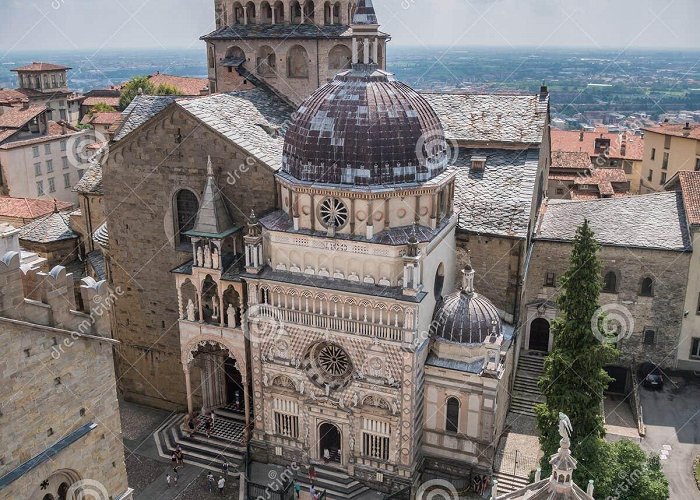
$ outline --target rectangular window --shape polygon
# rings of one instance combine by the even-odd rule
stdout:
[[[52,144],[48,143],[44,145],[44,150],[45,154],[51,154],[51,145]]]
[[[651,153],[651,158],[649,159],[654,160],[655,160],[656,153],[656,149],[654,148],[652,148]]]
[[[662,169],[666,170],[668,169],[669,159],[669,154],[668,152],[664,152],[664,154],[662,164]]]
[[[297,402],[287,400],[275,397],[273,401],[275,429],[275,433],[279,435],[295,439],[299,437],[299,410]]]
[[[55,193],[56,191],[55,182],[55,178],[52,177],[48,179],[49,192],[51,193]]]
[[[35,172],[35,176],[39,176],[42,174],[41,163],[35,163],[34,166]]]
[[[84,170],[82,169],[78,169],[78,176],[79,180],[82,179],[82,178],[84,174]]]
[[[661,173],[660,184],[663,185],[666,183],[667,178],[667,174],[666,172],[663,172]]]
[[[62,160],[62,168],[64,169],[68,169],[69,167],[68,159],[67,157],[63,157]]]
[[[49,173],[53,172],[53,164],[52,160],[48,160],[46,161],[47,173]]]
[[[696,309],[696,314],[699,315],[700,315],[700,295],[699,293],[698,301]]]
[[[61,141],[60,142],[60,150],[63,152],[65,152],[67,147],[67,141],[63,140]]]
[[[34,158],[40,157],[39,156],[39,147],[37,146],[33,146],[32,149],[32,153]]]
[[[59,111],[60,119],[65,121],[67,118],[67,114],[65,109],[60,109]]]
[[[692,339],[690,356],[692,358],[700,358],[700,338],[694,338]]]
[[[38,181],[37,183],[36,181],[37,195],[38,196],[42,196],[46,193],[44,193],[43,181]]]
[[[70,173],[67,173],[63,175],[64,181],[64,187],[67,189],[71,187],[70,178]]]
[[[562,188],[557,188],[556,190],[556,194],[559,195],[563,195],[564,193],[564,189]]]
[[[671,136],[665,136],[664,147],[666,149],[670,149],[671,145]]]
[[[654,345],[655,343],[655,331],[647,328],[644,329],[643,337],[643,341],[644,345]]]
[[[554,287],[555,285],[556,278],[555,273],[551,272],[547,272],[546,274],[545,281],[545,286],[550,287]]]
[[[694,170],[696,171],[700,171],[700,158],[696,158],[695,166]]]
[[[365,418],[363,421],[362,444],[362,452],[364,456],[374,459],[381,460],[389,460],[390,425],[385,422]]]
[[[653,170],[649,170],[649,171],[648,175],[647,180],[651,182],[653,179]]]

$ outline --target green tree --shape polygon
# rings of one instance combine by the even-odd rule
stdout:
[[[92,106],[91,106],[89,111],[89,115],[94,115],[95,113],[104,112],[115,112],[116,110],[115,108],[105,103],[98,103]]]
[[[544,454],[541,465],[544,476],[551,474],[549,459],[557,450],[559,445],[558,424],[559,411],[568,415],[573,425],[571,444],[572,454],[580,462],[573,479],[584,489],[595,467],[600,460],[600,442],[605,433],[601,409],[604,391],[612,380],[602,368],[617,357],[617,350],[610,344],[601,342],[594,333],[591,322],[598,308],[598,300],[602,284],[601,267],[598,256],[599,246],[586,220],[576,231],[569,266],[560,283],[561,291],[558,299],[559,317],[552,323],[553,347],[545,361],[543,374],[538,385],[547,402],[535,406],[540,434],[540,444]]]
[[[120,98],[120,106],[123,110],[127,107],[139,92],[145,95],[180,95],[181,93],[174,86],[163,84],[156,86],[151,82],[148,76],[137,76],[128,81],[122,86]]]

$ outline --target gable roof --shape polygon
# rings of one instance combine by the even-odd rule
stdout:
[[[527,95],[475,94],[457,93],[422,93],[439,116],[448,140],[463,141],[515,143],[522,144],[540,144],[546,132],[545,125],[547,116],[548,98],[542,99],[539,94]]]
[[[176,100],[177,96],[159,96],[137,95],[122,113],[121,122],[113,138],[114,142],[122,139],[132,131],[142,125],[156,115],[166,107]]]
[[[184,77],[160,73],[157,73],[149,76],[149,80],[156,86],[163,85],[168,85],[176,88],[183,96],[198,96],[202,95],[202,91],[208,91],[209,85],[209,80],[205,78]]]
[[[77,184],[73,188],[72,190],[83,194],[94,194],[99,195],[103,194],[102,185],[102,165],[97,161],[92,161]]]
[[[86,124],[99,125],[110,125],[114,123],[121,118],[122,114],[116,110],[111,112],[98,112],[91,115],[86,115],[80,123],[84,125]]]
[[[689,124],[687,129],[685,124],[662,124],[656,127],[643,128],[643,131],[672,136],[697,140],[700,140],[700,124]]]
[[[460,148],[459,155],[453,165],[456,172],[455,187],[455,205],[460,211],[458,229],[468,232],[513,237],[523,239],[527,237],[534,198],[539,160],[539,150],[535,148],[519,150],[493,149],[474,149]],[[486,163],[483,170],[474,171],[471,167],[471,155],[486,157]]]
[[[543,207],[535,236],[536,240],[572,242],[578,226],[587,218],[599,244],[606,246],[681,251],[690,251],[691,246],[681,192],[660,192],[652,194],[581,201],[551,200]]]
[[[19,129],[34,118],[46,110],[46,106],[10,106],[3,109],[0,115],[0,128],[8,128]]]
[[[680,189],[683,197],[683,202],[688,222],[691,225],[696,226],[700,225],[700,172],[696,171],[680,171],[670,179],[664,189]]]
[[[0,216],[25,219],[34,219],[52,213],[56,207],[60,210],[65,210],[72,207],[72,203],[47,199],[18,198],[5,196],[0,196]]]

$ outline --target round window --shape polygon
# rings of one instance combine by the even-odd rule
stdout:
[[[335,198],[328,198],[322,202],[319,209],[321,222],[326,228],[341,228],[348,222],[348,208],[342,200]]]
[[[336,345],[331,344],[326,346],[319,352],[318,359],[320,367],[328,374],[335,377],[339,377],[344,375],[349,371],[350,363],[347,355],[343,349]]]

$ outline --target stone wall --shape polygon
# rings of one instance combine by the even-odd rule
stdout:
[[[615,315],[625,319],[622,337],[618,344],[622,354],[620,364],[627,364],[634,359],[638,364],[649,360],[665,367],[673,367],[679,342],[691,253],[643,249],[633,249],[607,246],[602,248],[600,255],[604,274],[611,271],[616,273],[618,293],[600,293],[599,304],[610,306],[609,317]],[[545,286],[548,273],[554,273],[557,283],[568,267],[572,244],[535,240],[524,292],[523,304],[529,304],[539,299],[556,302],[559,289],[555,286]],[[653,278],[653,296],[641,296],[641,281],[647,277]],[[522,345],[527,349],[527,312],[523,306],[521,319],[525,333]],[[644,330],[652,330],[654,334],[653,344],[644,344]]]
[[[523,272],[523,262],[525,255],[525,240],[501,237],[475,235],[458,232],[457,243],[457,264],[458,284],[467,259],[467,251],[471,256],[471,262],[476,272],[475,277],[475,288],[477,292],[491,300],[504,315],[504,319],[512,324],[518,303],[519,292],[518,287],[519,277]]]
[[[174,198],[181,187],[190,189],[200,198],[206,179],[207,155],[211,155],[217,182],[229,204],[234,222],[244,225],[252,209],[259,215],[275,206],[274,174],[267,166],[246,164],[246,153],[177,107],[171,107],[142,128],[115,145],[104,167],[105,208],[109,228],[112,277],[115,286],[120,286],[123,292],[115,307],[116,338],[123,343],[118,347],[117,366],[120,389],[127,399],[165,408],[184,407],[186,394],[180,355],[178,328],[178,307],[175,279],[169,275],[171,270],[191,259],[191,248],[176,251],[173,205]],[[175,143],[177,135],[184,138],[180,144]]]
[[[121,426],[115,387],[112,340],[78,335],[68,331],[0,318],[0,344],[5,362],[0,364],[0,376],[3,382],[0,392],[2,407],[3,446],[0,452],[0,477],[31,458],[43,452],[64,437],[84,425],[93,422],[98,426],[70,446],[28,472],[0,491],[1,498],[42,498],[44,493],[56,491],[39,491],[39,485],[58,470],[72,470],[81,479],[90,479],[102,483],[110,495],[115,497],[124,493],[128,487],[121,434]]]

